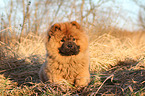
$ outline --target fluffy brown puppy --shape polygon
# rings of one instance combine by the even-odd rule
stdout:
[[[89,68],[88,41],[88,37],[79,24],[75,21],[72,22],[58,23],[57,23],[52,26],[48,32],[47,40],[46,44],[47,54],[46,61],[42,66],[39,73],[40,78],[43,82],[47,81],[51,83],[61,84],[64,80],[71,84],[77,86],[75,87],[82,86],[87,86],[90,80]]]

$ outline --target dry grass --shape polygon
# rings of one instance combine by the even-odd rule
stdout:
[[[102,69],[106,71],[112,66],[114,66],[116,65],[118,61],[122,61],[126,59],[127,58],[135,60],[139,60],[140,58],[144,58],[145,54],[145,42],[143,42],[144,40],[145,35],[143,34],[142,36],[138,37],[138,35],[136,34],[133,35],[137,35],[136,38],[134,37],[136,36],[132,37],[126,36],[128,37],[122,37],[120,33],[120,38],[118,38],[114,36],[108,34],[104,34],[100,36],[92,42],[90,44],[91,64],[91,69],[92,71],[99,70],[99,73]],[[140,39],[140,41],[138,42],[135,41]],[[137,39],[135,40],[133,39]]]
[[[22,38],[22,42],[20,44],[17,39],[11,39],[9,43],[5,43],[0,40],[0,95],[4,96],[9,95],[13,96],[26,95],[83,95],[89,95],[93,96],[97,94],[100,95],[110,94],[111,96],[116,95],[132,95],[141,96],[145,95],[145,57],[145,33],[141,33],[137,32],[131,33],[125,31],[123,32],[118,32],[118,35],[114,32],[110,33],[104,33],[100,35],[95,35],[95,39],[91,40],[90,45],[90,64],[91,78],[92,80],[89,85],[80,91],[76,91],[75,89],[68,89],[65,93],[61,87],[57,87],[53,84],[45,84],[41,83],[38,76],[38,72],[40,67],[45,61],[45,45],[44,47],[45,36],[38,36],[32,33],[30,33],[26,36]]]

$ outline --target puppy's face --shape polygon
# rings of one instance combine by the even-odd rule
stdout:
[[[52,51],[54,52],[55,50],[55,54],[57,53],[61,55],[62,56],[68,56],[77,55],[84,50],[86,50],[88,45],[88,40],[85,33],[84,33],[82,29],[80,29],[80,25],[75,21],[72,22],[60,23],[55,24],[51,27],[49,32],[48,33],[48,40],[47,49],[49,52]]]
[[[58,48],[60,54],[66,56],[77,55],[80,51],[80,46],[76,44],[76,38],[71,35],[68,35],[64,36],[61,40],[61,46],[62,47]]]

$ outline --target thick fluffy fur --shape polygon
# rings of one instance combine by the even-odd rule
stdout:
[[[46,61],[42,66],[39,73],[40,78],[43,82],[47,81],[51,83],[61,84],[61,82],[65,80],[66,81],[71,84],[75,85],[76,87],[79,86],[87,86],[90,80],[89,67],[88,42],[88,37],[79,24],[75,21],[72,22],[58,23],[53,25],[48,32],[47,43],[46,41],[47,56]],[[66,40],[62,40],[63,37],[71,38],[71,35],[73,39],[68,40],[71,42],[73,42],[74,46],[80,46],[78,47],[79,53],[77,50],[77,53],[66,55],[62,55],[60,52],[59,48],[64,47],[62,46],[67,39]]]

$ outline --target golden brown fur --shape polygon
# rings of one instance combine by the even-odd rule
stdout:
[[[43,82],[47,81],[51,83],[61,84],[61,81],[66,80],[67,82],[76,86],[84,86],[88,85],[89,81],[90,81],[89,66],[88,47],[88,38],[86,34],[81,27],[76,21],[74,21],[72,22],[58,23],[53,25],[48,32],[47,43],[46,41],[47,56],[46,61],[42,66],[39,73],[40,78]],[[61,42],[61,41],[64,36],[68,36],[67,37],[73,36],[74,39],[75,37],[75,41],[73,41],[76,45],[80,46],[79,53],[75,55],[65,56],[60,54],[58,47],[59,48],[62,46],[63,42]]]

